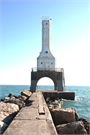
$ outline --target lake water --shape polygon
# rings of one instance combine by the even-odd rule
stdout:
[[[83,117],[81,118],[86,118],[88,122],[89,121],[90,123],[90,86],[65,86],[65,88],[68,92],[69,91],[75,92],[75,99],[74,101],[68,100],[64,100],[63,98],[63,101],[61,101],[63,108],[76,108],[76,110],[80,118]],[[20,94],[21,94],[22,91],[26,89],[27,90],[31,89],[30,88],[30,85],[0,85],[0,99],[4,99],[5,96],[6,98],[9,94],[10,93],[11,93],[18,96]],[[54,86],[38,86],[38,89],[41,90],[53,90],[54,88]]]

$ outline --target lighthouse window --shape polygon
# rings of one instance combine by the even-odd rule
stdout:
[[[43,64],[43,62],[40,63]]]
[[[47,26],[47,23],[46,24]]]
[[[48,53],[48,51],[45,52]]]

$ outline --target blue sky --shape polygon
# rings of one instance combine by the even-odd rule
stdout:
[[[57,59],[57,63],[56,67],[59,68],[64,68],[65,80],[65,84],[68,85],[90,85],[90,0],[47,0],[49,1],[45,0],[40,1],[40,0],[35,1],[25,0],[9,0],[11,1],[5,0],[1,0],[1,16],[0,14],[1,22],[1,26],[0,24],[1,31],[0,36],[1,34],[0,59],[0,84],[22,84],[29,85],[31,82],[31,68],[37,66],[37,58],[42,48],[42,17],[44,16],[48,16],[52,18],[51,31],[51,49],[53,54],[56,58]],[[43,78],[38,83],[38,85],[43,84],[49,85],[53,84],[51,80]]]

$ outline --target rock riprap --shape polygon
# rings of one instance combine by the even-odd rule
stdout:
[[[6,96],[3,101],[4,102],[0,102],[0,133],[3,133],[6,128],[10,123],[18,112],[19,110],[20,109],[26,105],[31,101],[29,101],[29,97],[30,97],[32,93],[28,90],[23,90],[25,91],[21,92],[21,95],[17,96],[13,95],[15,94],[10,93],[7,98]]]
[[[13,103],[19,106],[20,109],[25,106],[25,103],[21,100],[14,97],[9,97],[9,99],[8,100],[4,100],[5,103]]]
[[[73,122],[75,122],[77,118],[78,117],[75,109],[73,108],[65,108],[67,109],[61,108],[55,108],[57,109],[52,109],[51,111],[52,117],[54,121],[55,125],[63,124]]]
[[[57,126],[56,127],[58,134],[79,134],[86,135],[87,133],[86,128],[85,130],[84,125],[82,121],[79,121],[70,123],[66,124],[62,124]]]
[[[8,103],[0,102],[0,133],[3,133],[5,129],[6,129],[8,125],[12,120],[15,116],[19,110],[19,106],[15,104],[11,103]]]
[[[61,102],[58,100],[54,100],[52,103],[49,99],[48,107],[51,112],[52,109],[61,108],[62,108]]]
[[[19,110],[19,106],[15,104],[12,103],[8,103],[0,102],[0,121],[2,121],[8,124],[9,122],[10,124],[10,122],[15,115],[16,115]]]

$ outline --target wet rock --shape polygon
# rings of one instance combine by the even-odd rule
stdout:
[[[9,124],[12,120],[19,110],[19,106],[15,104],[11,103],[8,103],[0,102],[0,121],[2,121],[6,123],[7,124]]]
[[[75,109],[69,108],[64,109],[62,108],[57,108],[52,110],[51,109],[51,113],[53,120],[55,124],[56,125],[68,123],[77,121],[76,120],[76,115],[75,117],[76,112]]]
[[[21,96],[22,95],[29,97],[30,97],[32,93],[28,90],[23,90],[25,91],[21,92]]]
[[[9,125],[5,123],[6,122],[0,121],[0,134],[2,134],[7,127]]]
[[[77,121],[79,122],[74,122],[66,124],[64,124],[56,126],[56,131],[57,129],[58,134],[83,134],[83,135],[87,134],[87,132],[84,127],[84,125],[82,121]]]

